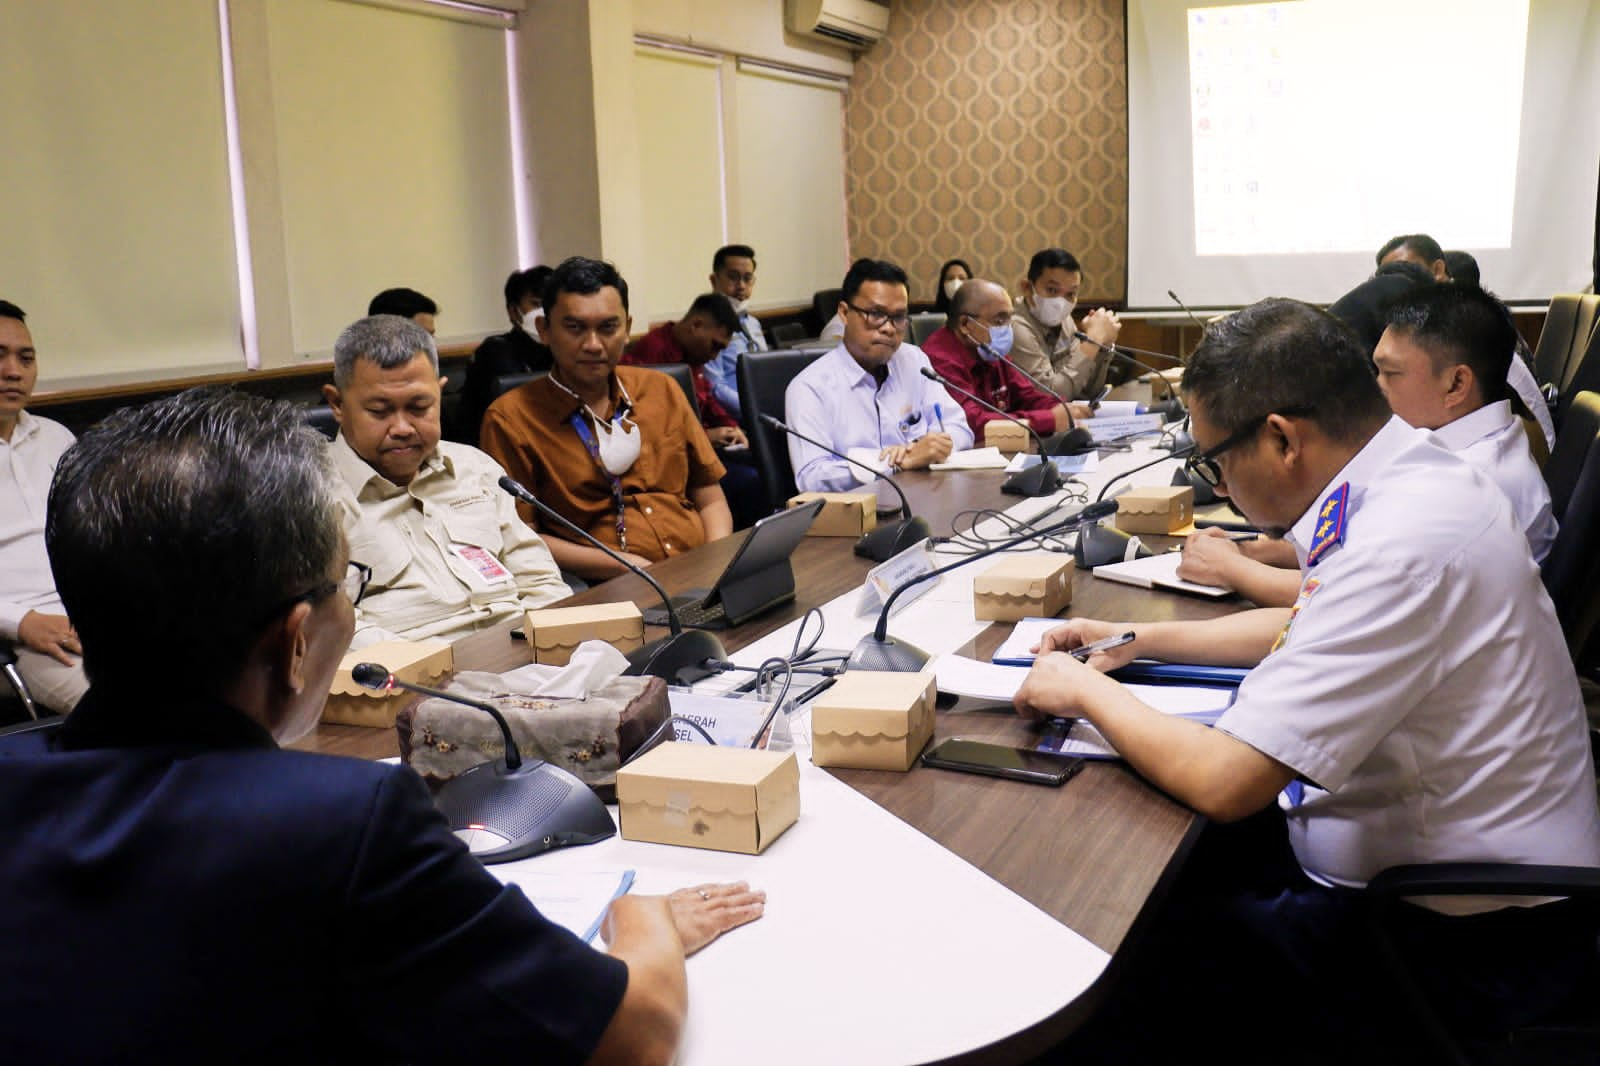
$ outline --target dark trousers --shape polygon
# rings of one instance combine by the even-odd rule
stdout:
[[[1416,1063],[1426,1061],[1418,1027],[1386,974],[1360,891],[1324,887],[1306,877],[1292,855],[1281,813],[1274,807],[1238,824],[1208,826],[1143,941],[1125,946],[1127,967],[1107,991],[1107,1001],[1083,1029],[1045,1061],[1102,1062],[1184,1061],[1200,1050],[1216,1050],[1233,1063]],[[1593,987],[1596,923],[1592,909],[1571,901],[1454,918],[1408,903],[1388,926],[1393,941],[1453,1033],[1486,1037],[1538,1019],[1567,1002],[1576,988]]]
[[[720,483],[732,513],[734,529],[745,529],[768,513],[767,495],[758,470],[748,459],[749,451],[743,451],[731,454],[725,451],[719,451],[719,456],[724,463],[726,472]]]

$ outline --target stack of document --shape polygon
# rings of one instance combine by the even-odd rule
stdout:
[[[960,470],[1004,469],[1007,462],[998,447],[983,447],[954,452],[944,461],[931,464],[930,469],[935,471]]]

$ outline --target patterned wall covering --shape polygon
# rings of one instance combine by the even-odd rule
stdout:
[[[1123,5],[1121,0],[894,0],[888,36],[858,59],[848,99],[847,192],[851,254],[890,258],[909,271],[913,300],[932,300],[938,266],[949,257],[964,257],[977,272],[1014,288],[1034,250],[1058,244],[1073,252],[1086,268],[1082,299],[1117,301],[1125,296],[1127,205],[1127,123]]]

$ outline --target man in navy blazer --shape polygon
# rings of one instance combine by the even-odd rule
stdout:
[[[351,636],[364,571],[347,557],[322,444],[291,407],[223,390],[197,390],[107,419],[61,460],[52,489],[45,536],[61,594],[79,630],[92,689],[52,739],[12,740],[0,749],[0,1006],[8,1060],[25,1062],[670,1061],[681,1033],[686,1005],[684,956],[761,913],[764,897],[740,885],[705,885],[660,897],[624,897],[611,906],[605,955],[542,917],[516,888],[502,885],[465,851],[409,768],[278,749],[313,728]]]

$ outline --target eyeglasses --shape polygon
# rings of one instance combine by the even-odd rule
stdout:
[[[265,618],[271,619],[299,603],[320,601],[336,591],[342,591],[353,606],[361,601],[372,577],[372,568],[366,564],[350,560],[346,572],[340,581],[323,583],[283,601],[265,614]]]
[[[896,331],[903,332],[908,325],[910,317],[909,312],[900,312],[896,314],[891,314],[880,309],[865,309],[846,303],[848,310],[853,311],[862,316],[868,326],[873,329],[881,329],[886,323],[892,325]]]
[[[1252,438],[1274,413],[1288,417],[1302,417],[1313,413],[1314,407],[1306,405],[1285,408],[1276,412],[1269,412],[1250,420],[1240,429],[1213,447],[1190,457],[1185,464],[1185,469],[1214,489],[1223,482],[1223,475],[1217,460],[1221,455]]]

